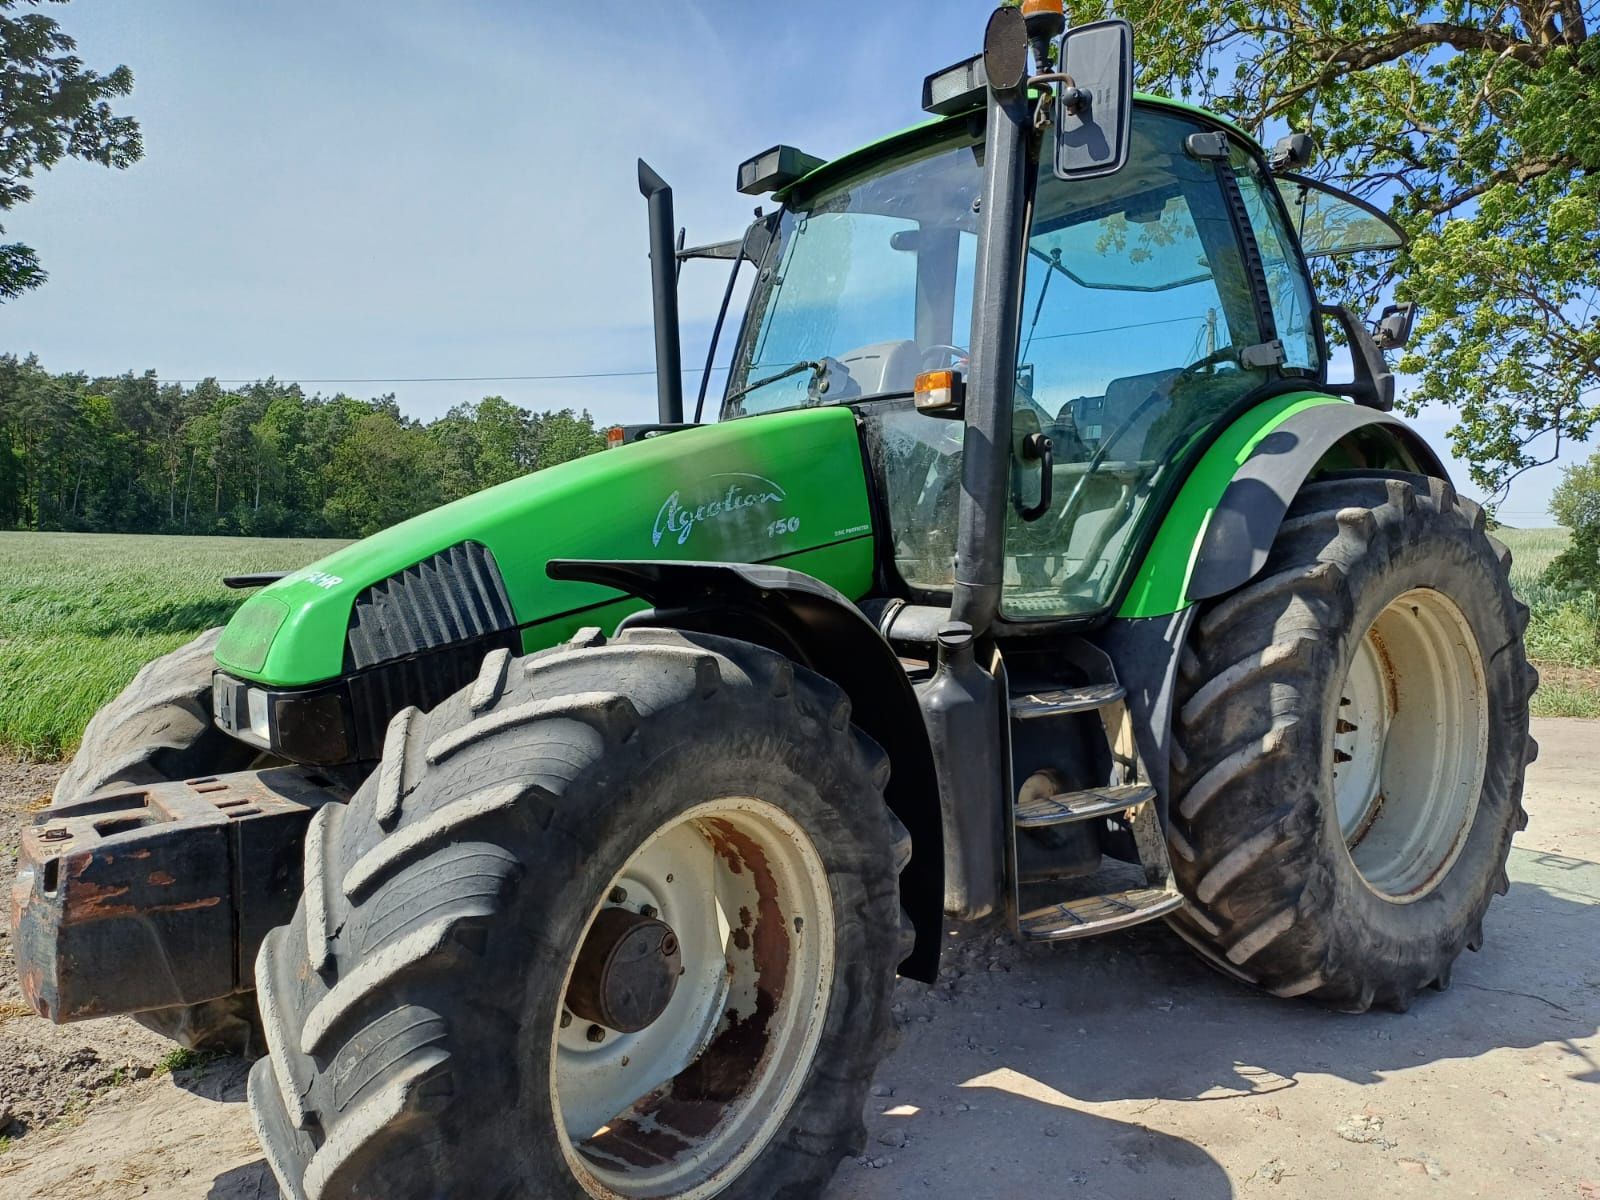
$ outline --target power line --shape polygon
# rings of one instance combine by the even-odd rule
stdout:
[[[318,378],[269,376],[279,382],[288,383],[334,385],[359,384],[458,383],[571,381],[592,379],[654,377],[657,371],[651,368],[621,371],[479,376],[383,377],[338,377]],[[1038,336],[1040,342],[1205,320],[1205,313],[1188,316],[1162,319]],[[220,384],[247,384],[264,382],[267,377],[258,376],[249,378],[214,378],[210,380]],[[182,379],[157,376],[159,382],[191,385],[202,383],[206,379]],[[684,367],[681,372],[684,376],[701,374],[703,367]],[[726,364],[711,367],[713,371],[724,372],[732,369]]]
[[[655,376],[656,372],[653,368],[640,370],[522,375],[435,377],[372,377],[322,378],[259,376],[244,378],[207,377],[203,379],[182,379],[156,376],[158,383],[197,384],[208,381],[223,384],[249,384],[263,382],[270,378],[282,383],[305,384],[354,384],[472,382],[570,381],[574,380]],[[702,367],[682,369],[683,375],[700,374]],[[727,371],[729,366],[713,366],[714,371]]]
[[[1166,325],[1207,320],[1207,314],[1195,314],[1186,316],[1131,323],[1114,326],[1072,331],[1040,336],[1034,340],[1045,341],[1085,336]]]

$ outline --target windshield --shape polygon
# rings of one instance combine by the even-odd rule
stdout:
[[[968,336],[955,311],[970,301],[960,291],[970,294],[976,201],[981,185],[980,149],[962,144],[932,153],[821,193],[805,207],[782,214],[775,251],[770,253],[731,376],[725,418],[911,390],[919,371],[950,365],[959,347],[951,347],[954,329]],[[821,371],[805,368],[805,363],[823,363]]]

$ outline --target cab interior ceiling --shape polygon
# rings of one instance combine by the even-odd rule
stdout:
[[[930,227],[978,233],[983,144],[959,137],[931,150],[925,146],[898,160],[890,159],[871,164],[871,175],[847,180],[825,187],[812,202],[796,202],[793,207],[802,216],[848,211],[894,217]],[[1156,146],[1149,128],[1134,122],[1128,163],[1114,175],[1074,182],[1069,186],[1043,186],[1050,181],[1041,174],[1031,231],[1035,237],[1121,212],[1134,222],[1158,220],[1166,204],[1183,191],[1178,180],[1192,168],[1184,155]],[[942,154],[961,147],[972,153],[979,171],[959,175],[942,166]],[[893,171],[894,186],[884,186],[884,178]]]

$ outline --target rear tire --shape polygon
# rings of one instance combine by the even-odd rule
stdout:
[[[259,753],[222,732],[212,723],[212,677],[215,647],[222,630],[216,627],[176,650],[145,665],[123,692],[97,712],[88,724],[74,759],[58,782],[53,797],[54,806],[77,801],[113,784],[149,784],[249,769]],[[208,1001],[132,1014],[140,1024],[190,1049],[252,1058],[266,1052],[253,992],[245,992]]]
[[[426,715],[407,709],[390,726],[382,768],[346,806],[325,807],[307,836],[307,892],[291,924],[269,934],[256,965],[272,1054],[251,1072],[250,1103],[258,1133],[285,1196],[300,1200],[445,1197],[812,1197],[863,1139],[862,1106],[886,1042],[895,965],[905,954],[896,882],[910,843],[881,800],[889,763],[850,723],[848,702],[831,683],[764,649],[717,637],[640,629],[599,648],[560,647],[520,661],[492,653],[476,684]],[[658,1018],[633,1034],[562,1014],[579,1007],[573,965],[602,912],[671,921],[685,971]],[[726,928],[696,949],[693,914],[742,891],[723,911]],[[696,868],[637,865],[673,837]],[[712,992],[708,1007],[696,1007],[700,979]]]
[[[1423,986],[1447,987],[1452,963],[1464,948],[1479,949],[1487,904],[1508,887],[1505,865],[1513,833],[1527,824],[1521,805],[1524,771],[1538,749],[1528,735],[1528,700],[1538,681],[1522,646],[1528,611],[1509,591],[1509,552],[1485,534],[1483,513],[1441,480],[1409,476],[1339,478],[1307,484],[1289,510],[1264,569],[1252,583],[1202,609],[1180,662],[1169,844],[1175,875],[1189,906],[1170,921],[1182,936],[1219,970],[1283,996],[1307,996],[1349,1012],[1380,1005],[1403,1011]]]

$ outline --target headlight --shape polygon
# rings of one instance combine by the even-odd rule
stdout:
[[[247,691],[247,705],[248,727],[250,734],[265,744],[270,744],[270,732],[268,710],[268,696],[264,691],[250,687]]]

